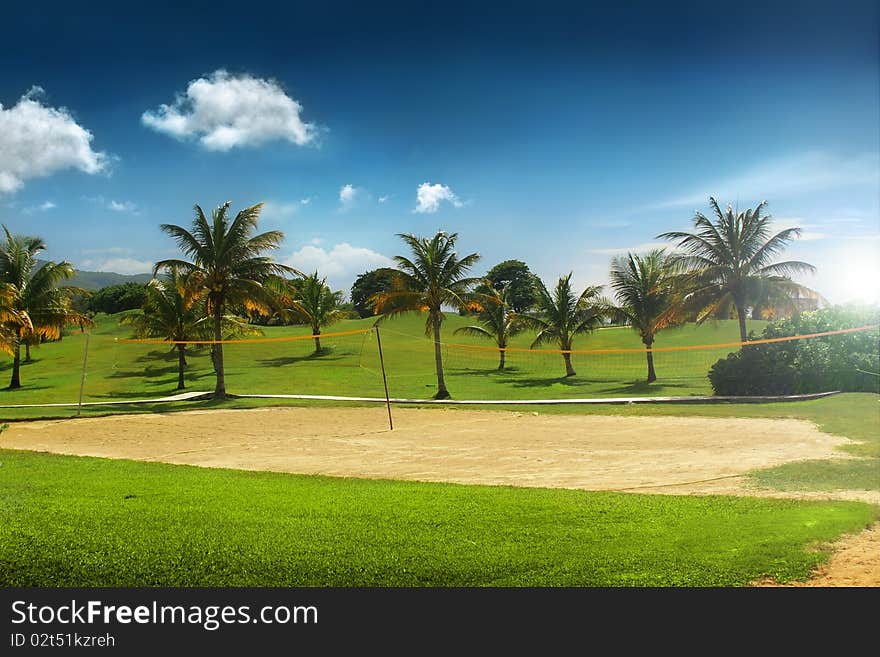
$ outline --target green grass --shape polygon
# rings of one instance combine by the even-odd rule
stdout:
[[[498,356],[490,341],[454,334],[454,329],[474,321],[452,314],[444,324],[444,359],[449,389],[457,399],[504,399],[711,394],[706,374],[712,363],[729,352],[729,348],[655,354],[659,380],[649,386],[643,382],[646,367],[644,353],[573,355],[578,376],[565,378],[562,357],[555,353],[509,353],[507,371],[497,372]],[[382,396],[383,387],[374,335],[324,339],[325,351],[315,356],[312,340],[224,346],[228,389],[232,393],[289,393],[359,396]],[[174,394],[177,381],[177,358],[167,346],[121,343],[117,340],[131,337],[130,328],[118,326],[118,317],[100,315],[90,337],[84,401],[126,401]],[[33,361],[22,366],[22,389],[0,388],[0,406],[73,402],[78,400],[86,335],[76,332],[32,350]],[[424,337],[424,317],[412,315],[385,322],[381,332],[391,396],[429,399],[436,391],[432,343]],[[657,347],[721,343],[738,340],[736,321],[723,321],[701,326],[690,325],[661,333]],[[610,328],[577,339],[577,349],[643,349],[636,334],[630,329]],[[213,391],[214,379],[208,348],[191,351],[186,377],[188,390]],[[303,336],[309,332],[305,327],[267,327],[266,337]],[[374,319],[344,321],[325,330],[334,332],[370,328]],[[0,380],[9,378],[12,360],[4,356],[0,362]],[[531,337],[523,334],[515,339],[514,348],[528,347]],[[15,417],[33,417],[31,413],[0,412]],[[476,350],[461,348],[458,344],[484,347]],[[753,327],[758,331],[763,323],[755,321]],[[48,414],[65,414],[51,409]]]
[[[807,461],[786,464],[769,469],[757,471],[751,475],[752,480],[760,486],[788,491],[824,491],[851,490],[880,491],[880,461],[876,459],[855,459],[853,460],[839,460]]]
[[[739,586],[769,575],[783,582],[805,578],[828,554],[816,549],[844,533],[862,529],[877,519],[878,507],[852,502],[809,502],[728,497],[654,496],[560,490],[395,482],[234,471],[0,450],[0,581],[5,586]]]

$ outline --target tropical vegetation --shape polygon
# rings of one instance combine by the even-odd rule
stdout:
[[[87,325],[92,322],[87,316],[75,310],[71,304],[71,295],[79,290],[61,284],[74,275],[73,266],[67,261],[37,263],[37,255],[46,249],[46,243],[39,237],[12,234],[4,224],[5,241],[0,246],[0,283],[3,287],[0,296],[0,319],[2,326],[0,333],[0,346],[13,356],[12,372],[9,389],[21,388],[21,346],[26,346],[26,360],[30,360],[30,346],[39,344],[43,340],[56,340],[61,338],[63,327],[72,324]]]
[[[346,361],[354,352],[327,355],[322,340],[324,328],[356,313],[366,321],[375,314],[381,322],[411,312],[425,315],[424,329],[432,345],[437,399],[450,397],[441,331],[450,309],[464,316],[451,327],[457,335],[493,340],[498,350],[498,370],[511,384],[526,371],[518,366],[511,371],[506,360],[513,343],[540,351],[552,344],[564,358],[566,387],[607,383],[607,368],[594,360],[602,376],[578,377],[571,358],[575,339],[611,321],[632,327],[646,351],[647,385],[656,382],[658,361],[671,374],[686,371],[655,350],[656,334],[683,324],[736,318],[741,343],[748,341],[748,323],[764,317],[776,323],[766,333],[806,330],[804,309],[822,298],[791,279],[788,275],[813,271],[810,264],[776,257],[799,232],[798,227],[773,232],[765,202],[743,212],[723,211],[711,197],[714,221],[698,212],[694,218],[695,233],[671,232],[659,236],[676,242],[676,249],[621,255],[611,261],[610,279],[614,300],[601,297],[601,286],[589,286],[579,294],[573,289],[571,272],[550,288],[520,260],[505,260],[491,267],[483,278],[471,275],[479,254],[459,255],[455,249],[459,234],[440,231],[428,237],[399,233],[410,253],[394,257],[394,266],[362,272],[352,287],[350,304],[316,271],[306,275],[269,257],[284,238],[280,231],[258,232],[261,203],[241,210],[233,217],[227,202],[206,215],[197,204],[191,228],[165,223],[160,228],[175,240],[183,257],[156,262],[149,285],[131,281],[89,293],[64,285],[74,272],[70,263],[47,263],[36,260],[45,245],[41,237],[13,236],[8,230],[0,252],[0,346],[13,356],[11,388],[21,386],[22,346],[27,363],[31,346],[61,338],[67,324],[88,325],[92,316],[124,310],[124,324],[133,328],[135,336],[173,342],[178,361],[176,386],[184,388],[191,341],[210,342],[215,397],[227,396],[223,340],[259,333],[258,325],[298,324],[308,328],[314,344],[314,362]],[[789,344],[719,361],[712,374],[716,391],[745,385],[743,372],[752,370],[750,389],[801,390],[839,380],[824,375],[821,342],[810,342],[816,353],[807,358],[807,351]],[[820,384],[795,381],[790,372],[796,359]],[[861,370],[871,371],[870,348],[850,344],[860,355]],[[483,366],[455,361],[455,377]],[[840,383],[840,389],[872,389],[860,373],[859,383]],[[700,373],[729,350],[714,350]],[[290,357],[277,357],[266,362],[291,363]],[[523,380],[515,386],[546,385]],[[764,383],[784,370],[789,374]]]
[[[270,289],[275,295],[275,303],[279,307],[275,314],[287,322],[306,323],[311,329],[315,347],[315,353],[320,353],[322,349],[320,339],[321,329],[347,317],[347,312],[341,308],[343,291],[334,291],[327,285],[326,278],[321,278],[317,271],[297,279],[277,279],[270,284]]]
[[[373,295],[372,303],[376,313],[388,317],[410,312],[426,313],[425,333],[433,339],[437,385],[436,399],[445,399],[451,397],[444,379],[441,345],[441,326],[444,319],[443,306],[459,309],[467,307],[469,290],[480,282],[479,278],[467,276],[469,270],[480,258],[479,254],[473,253],[460,257],[455,250],[458,234],[439,231],[431,237],[421,237],[411,234],[398,234],[410,250],[411,256],[394,256],[397,269],[391,270],[394,280],[391,290]]]
[[[655,249],[644,255],[628,253],[626,257],[617,257],[612,260],[610,272],[610,286],[614,291],[617,302],[612,312],[621,317],[638,332],[646,350],[647,368],[647,383],[652,383],[657,379],[652,348],[657,332],[683,322],[682,301],[686,291],[685,282],[671,262],[664,249]]]
[[[509,302],[510,291],[508,287],[504,287],[501,291],[489,286],[478,288],[470,307],[475,311],[479,325],[468,325],[455,329],[454,334],[463,334],[495,340],[499,353],[499,361],[498,370],[505,370],[506,354],[510,339],[527,328],[522,318],[514,311]]]
[[[374,315],[374,307],[370,300],[379,293],[389,291],[392,287],[394,275],[388,268],[380,268],[367,271],[357,276],[350,290],[350,301],[357,316],[364,318]]]
[[[240,210],[233,219],[229,217],[230,202],[226,202],[212,211],[210,221],[199,206],[195,205],[195,216],[190,230],[174,224],[162,224],[161,229],[175,240],[180,249],[190,260],[168,259],[157,262],[154,267],[154,275],[162,269],[175,268],[204,291],[206,310],[212,321],[214,343],[212,355],[216,376],[214,398],[225,398],[226,392],[223,351],[223,320],[230,307],[238,307],[264,315],[270,313],[272,299],[263,284],[273,276],[300,273],[292,268],[275,262],[264,253],[279,248],[284,236],[280,230],[256,233],[262,203]]]
[[[90,293],[85,299],[85,309],[91,313],[115,314],[121,312],[142,308],[146,300],[147,290],[146,292],[147,283],[127,282],[104,287]]]
[[[789,395],[831,391],[880,392],[880,329],[867,330],[753,345],[719,360],[709,370],[709,379],[716,395]],[[880,325],[880,309],[851,306],[827,308],[768,323],[762,333],[760,339],[774,339],[798,335],[807,335]]]
[[[578,295],[574,291],[571,280],[572,273],[560,277],[551,292],[541,280],[537,284],[536,304],[537,312],[520,315],[523,322],[537,331],[532,348],[548,342],[554,342],[560,351],[565,365],[566,377],[571,377],[576,375],[572,362],[573,341],[576,336],[590,333],[600,326],[608,312],[608,306],[602,302],[600,295],[602,286],[589,286]]]
[[[798,227],[790,227],[774,233],[771,229],[772,217],[765,212],[766,202],[759,203],[755,208],[737,212],[729,204],[723,212],[714,197],[708,201],[714,214],[714,221],[697,211],[693,219],[695,233],[673,231],[660,234],[658,238],[675,241],[678,251],[671,255],[672,261],[690,273],[692,288],[685,301],[700,322],[710,318],[727,317],[734,313],[739,321],[741,341],[747,341],[746,319],[750,310],[762,306],[796,312],[799,298],[816,298],[816,292],[791,280],[790,275],[812,273],[816,270],[808,263],[794,260],[778,261],[773,260],[802,230]]]
[[[501,262],[489,269],[485,277],[491,287],[499,291],[506,289],[507,303],[515,313],[522,313],[531,309],[535,303],[537,278],[531,271],[525,262],[513,259]]]

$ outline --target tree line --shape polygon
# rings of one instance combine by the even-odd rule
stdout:
[[[509,339],[527,329],[535,332],[532,348],[551,343],[560,351],[567,377],[576,375],[571,355],[574,339],[610,321],[629,324],[638,333],[646,349],[647,382],[656,380],[652,349],[658,332],[684,322],[737,317],[742,341],[747,342],[746,317],[791,314],[803,298],[819,298],[817,293],[793,281],[791,275],[815,271],[808,262],[775,260],[801,229],[792,227],[773,233],[765,202],[741,212],[722,208],[710,197],[711,219],[698,211],[693,219],[694,232],[669,232],[656,236],[674,243],[675,248],[613,257],[609,272],[611,296],[603,295],[602,285],[576,290],[569,271],[549,286],[518,260],[498,263],[484,276],[471,275],[480,254],[458,255],[458,234],[439,231],[429,236],[398,233],[407,253],[393,257],[394,266],[363,273],[350,291],[353,308],[362,316],[376,316],[378,321],[403,313],[425,314],[425,331],[433,341],[438,399],[449,398],[443,370],[441,336],[445,313],[451,310],[473,317],[475,322],[456,331],[493,340],[499,351],[499,369],[504,369]],[[228,201],[207,215],[198,204],[190,227],[164,223],[159,228],[176,242],[182,256],[157,262],[139,305],[120,319],[142,337],[157,337],[173,342],[178,353],[178,388],[184,388],[187,341],[209,340],[216,379],[214,397],[226,397],[223,340],[259,332],[259,317],[309,324],[319,353],[321,329],[347,316],[340,291],[332,291],[318,272],[305,273],[273,260],[269,254],[279,248],[284,236],[280,231],[257,232],[262,202],[231,215]],[[74,274],[70,262],[36,264],[36,255],[46,247],[41,238],[13,235],[4,227],[6,241],[0,251],[0,347],[14,356],[11,388],[20,387],[20,351],[47,339],[58,339],[64,326],[77,324],[83,329],[92,323],[88,312],[73,301],[85,291],[61,284]],[[119,304],[132,289],[122,289],[109,301]]]

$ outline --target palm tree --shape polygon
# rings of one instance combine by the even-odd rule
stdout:
[[[827,300],[819,293],[791,281],[763,279],[757,283],[752,305],[751,314],[752,319],[776,320],[794,315],[804,309],[817,308],[820,304],[829,305]]]
[[[698,323],[710,317],[728,316],[733,308],[738,316],[741,341],[747,341],[746,318],[749,307],[754,305],[760,297],[774,294],[771,290],[801,291],[805,294],[816,294],[811,290],[789,279],[792,274],[812,273],[816,270],[812,265],[799,261],[772,262],[773,258],[791,241],[801,233],[798,227],[787,228],[772,235],[770,228],[771,216],[763,213],[766,206],[766,201],[743,212],[735,212],[729,204],[723,212],[714,198],[710,197],[709,202],[715,215],[715,223],[698,211],[693,220],[696,233],[674,231],[661,234],[659,238],[679,241],[677,245],[684,253],[672,255],[672,261],[690,272],[695,287],[687,300],[688,306],[696,310]]]
[[[543,281],[536,281],[536,301],[537,313],[523,314],[523,320],[538,331],[536,337],[532,344],[532,348],[544,343],[554,341],[562,352],[566,370],[566,378],[576,374],[571,361],[572,340],[578,335],[592,332],[600,323],[607,309],[598,296],[603,286],[589,286],[578,296],[573,292],[571,282],[572,272],[567,275],[560,277],[552,293],[547,288]]]
[[[453,334],[466,334],[478,337],[494,339],[499,349],[499,363],[498,370],[504,370],[506,351],[510,338],[523,331],[525,327],[523,321],[513,310],[508,302],[509,288],[506,286],[500,291],[490,286],[479,288],[474,302],[477,313],[477,318],[481,325],[474,325],[461,327],[455,330]]]
[[[388,270],[394,274],[392,289],[372,296],[372,304],[376,313],[386,317],[408,312],[422,312],[427,314],[426,335],[433,336],[435,360],[438,388],[435,398],[444,399],[451,397],[445,385],[441,352],[440,331],[444,317],[443,306],[459,309],[468,306],[467,291],[481,279],[466,276],[467,272],[480,258],[479,254],[473,253],[460,258],[454,249],[459,234],[438,231],[432,238],[424,238],[409,234],[397,234],[411,250],[413,257],[395,256],[396,269]]]
[[[637,330],[646,349],[647,365],[647,383],[657,380],[653,359],[652,346],[657,332],[683,321],[682,305],[683,279],[679,276],[664,249],[655,249],[643,256],[629,254],[625,257],[612,258],[610,273],[611,286],[615,292],[618,303],[613,309],[614,313],[625,318],[632,327]]]
[[[13,235],[4,224],[5,243],[0,246],[0,280],[5,286],[5,293],[8,312],[3,313],[4,331],[8,345],[13,355],[13,367],[9,389],[20,388],[21,345],[29,343],[38,344],[38,338],[59,339],[64,326],[77,323],[83,326],[91,324],[91,319],[71,307],[70,296],[79,289],[69,287],[58,287],[60,283],[72,277],[75,272],[70,262],[45,262],[37,269],[36,255],[47,248],[45,242],[39,237]]]
[[[182,274],[176,267],[168,267],[165,279],[154,279],[149,282],[146,289],[146,299],[142,310],[127,313],[120,318],[120,324],[133,326],[137,338],[158,337],[173,342],[178,354],[178,390],[185,389],[185,377],[187,341],[206,339],[210,339],[212,328],[207,316],[204,289],[199,285],[194,285],[195,276]]]
[[[33,328],[26,313],[21,313],[15,309],[15,287],[6,283],[0,283],[0,351],[12,356],[15,350],[17,326],[23,325],[28,329]]]
[[[278,300],[282,308],[277,314],[286,321],[294,320],[306,323],[310,326],[315,345],[315,353],[321,353],[320,333],[323,326],[330,325],[344,318],[346,314],[340,307],[343,295],[343,291],[332,291],[326,283],[326,278],[320,278],[316,270],[314,273],[295,280],[279,279],[280,285],[276,284]]]
[[[269,294],[262,284],[271,276],[300,273],[289,267],[276,263],[262,253],[278,248],[284,236],[279,230],[255,234],[262,203],[243,209],[230,221],[228,215],[230,203],[226,202],[213,211],[210,222],[197,204],[191,230],[172,224],[162,224],[161,229],[176,240],[179,249],[192,260],[169,259],[158,262],[154,267],[154,277],[160,269],[172,267],[193,278],[193,283],[203,288],[209,316],[213,322],[213,358],[216,375],[215,398],[224,398],[226,394],[223,354],[223,320],[228,307],[235,306],[263,314],[269,313]]]

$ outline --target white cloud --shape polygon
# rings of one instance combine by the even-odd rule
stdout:
[[[90,145],[94,135],[77,123],[66,108],[54,108],[46,106],[41,102],[42,89],[35,86],[18,100],[17,104],[6,110],[0,103],[0,194],[13,192],[21,188],[27,179],[47,176],[64,169],[73,168],[89,174],[95,174],[105,170],[109,158],[105,153],[93,151]]]
[[[357,200],[363,193],[361,189],[353,186],[352,184],[345,184],[340,188],[339,195],[339,200],[342,210],[347,210],[353,207]]]
[[[386,202],[390,199],[390,195],[386,195],[378,197],[378,203],[383,204]]]
[[[281,219],[290,217],[298,211],[300,203],[280,203],[268,201],[264,203],[261,213],[261,217],[268,219]]]
[[[826,233],[815,229],[820,228],[814,224],[807,223],[799,218],[772,218],[770,225],[770,230],[772,234],[791,228],[797,227],[801,228],[801,234],[794,240],[803,241],[812,241],[825,239],[830,236]]]
[[[137,206],[133,203],[129,201],[125,201],[119,202],[111,199],[107,207],[112,210],[118,212],[134,212],[137,210]]]
[[[119,255],[120,254],[129,254],[132,252],[132,248],[118,246],[111,246],[113,247],[82,249],[81,254],[88,255],[113,254]]]
[[[824,153],[810,152],[783,158],[767,160],[762,164],[751,167],[739,175],[706,183],[699,189],[647,206],[652,209],[691,206],[708,208],[708,196],[714,196],[722,207],[728,203],[736,204],[736,199],[762,200],[821,190],[870,185],[876,190],[880,179],[880,158],[875,154],[864,155],[845,158]]]
[[[311,197],[307,197],[305,198],[299,200],[301,201],[299,201],[301,205],[308,205],[311,201],[312,200]]]
[[[80,266],[80,269],[91,271],[109,272],[113,272],[121,274],[132,274],[151,273],[154,263],[131,258],[118,257],[104,260],[95,260],[91,259],[83,261]]]
[[[45,212],[53,209],[57,207],[57,204],[50,200],[47,200],[41,204],[33,206],[29,206],[22,208],[21,212],[24,214],[32,214],[35,212]]]
[[[298,145],[307,145],[317,139],[318,129],[314,124],[304,122],[301,117],[302,107],[297,101],[288,96],[276,81],[256,78],[246,74],[234,76],[221,69],[208,76],[192,80],[183,94],[178,94],[171,105],[161,104],[157,111],[145,111],[141,118],[146,126],[181,140],[198,137],[200,144],[208,150],[227,151],[234,147],[258,145],[273,140],[285,140]]]
[[[136,214],[140,213],[139,207],[134,203],[130,201],[118,201],[111,199],[107,199],[102,196],[97,196],[95,197],[82,197],[83,199],[112,211]]]
[[[365,271],[379,267],[393,266],[392,260],[385,255],[364,247],[356,247],[346,243],[339,243],[329,250],[322,248],[313,243],[303,246],[288,257],[284,263],[307,274],[317,270],[322,277],[327,277],[329,284],[335,289],[348,290],[356,277]]]
[[[413,212],[420,213],[434,213],[439,209],[441,202],[446,201],[453,205],[453,207],[460,208],[463,204],[449,187],[441,184],[432,184],[429,182],[424,182],[417,189],[417,205]]]

